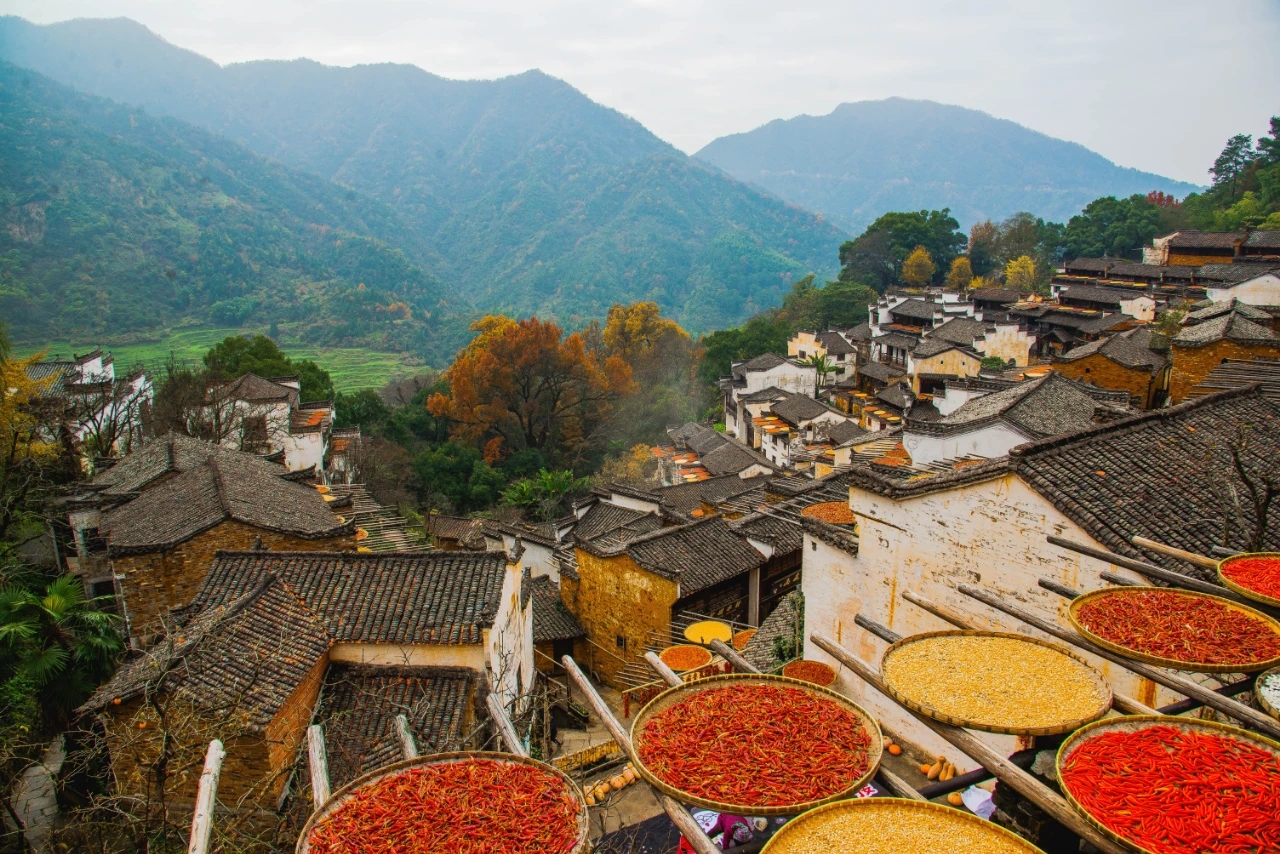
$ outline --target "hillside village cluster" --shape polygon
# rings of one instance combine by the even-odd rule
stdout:
[[[1102,258],[1072,259],[1053,279],[1048,297],[989,287],[964,293],[889,290],[854,328],[800,331],[782,352],[738,362],[721,382],[724,424],[671,427],[650,483],[598,487],[560,520],[530,523],[435,515],[418,533],[348,476],[360,431],[333,429],[333,404],[300,404],[297,378],[248,376],[211,390],[207,417],[221,425],[213,442],[172,436],[142,442],[137,421],[118,436],[129,452],[69,498],[63,561],[93,595],[110,596],[132,647],[119,671],[79,711],[105,731],[114,787],[143,793],[162,738],[183,745],[171,796],[191,805],[209,739],[227,745],[217,799],[272,814],[311,800],[307,726],[322,727],[332,789],[401,757],[400,714],[421,754],[495,745],[494,699],[531,741],[539,731],[555,765],[588,780],[617,773],[620,752],[607,735],[586,724],[561,660],[568,654],[590,675],[624,721],[663,687],[643,654],[681,643],[690,623],[713,619],[753,633],[741,652],[753,666],[772,672],[796,657],[822,662],[839,672],[833,688],[866,708],[906,752],[894,769],[918,790],[929,786],[918,760],[944,756],[959,770],[981,772],[979,764],[811,640],[819,632],[875,668],[890,638],[955,627],[905,595],[948,609],[976,628],[1025,633],[1024,621],[962,592],[962,584],[980,588],[1045,621],[1061,624],[1070,595],[1148,579],[1132,568],[1137,560],[1204,583],[1213,576],[1179,552],[1280,551],[1280,511],[1240,500],[1260,483],[1280,481],[1280,231],[1246,233],[1181,232],[1156,240],[1141,264]],[[53,393],[92,416],[85,402],[109,388],[104,405],[142,408],[151,394],[146,375],[117,378],[109,359],[99,354],[39,367],[59,379]],[[997,787],[995,820],[1052,852],[1069,833],[1004,784]],[[1113,662],[1086,655],[1119,694],[1155,709],[1185,703],[1184,694]],[[1036,737],[974,733],[1001,756],[1036,758]],[[1238,675],[1201,680],[1236,697]],[[702,673],[732,669],[717,655]],[[600,830],[619,831],[616,814]]]

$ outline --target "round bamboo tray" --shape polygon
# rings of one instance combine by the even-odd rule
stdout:
[[[578,830],[577,841],[567,854],[586,854],[590,849],[588,836],[590,827],[588,810],[582,790],[565,773],[554,767],[536,760],[505,753],[476,751],[442,753],[396,762],[361,776],[334,792],[328,800],[312,814],[302,829],[295,850],[295,854],[310,854],[309,836],[319,822],[339,809],[362,788],[416,767],[476,760],[490,760],[512,764],[530,765],[559,778],[578,805]],[[438,818],[424,815],[424,819]]]
[[[877,722],[869,713],[842,695],[814,684],[779,676],[734,674],[709,677],[681,686],[671,688],[654,698],[637,713],[631,728],[631,736],[635,751],[634,769],[653,787],[683,803],[730,814],[762,817],[793,816],[824,804],[850,797],[867,784],[875,774],[883,753],[883,738]],[[832,701],[855,716],[872,737],[868,750],[868,770],[857,780],[839,792],[822,799],[780,806],[769,806],[725,803],[704,799],[669,785],[652,773],[640,758],[640,751],[645,725],[655,715],[701,691],[730,687],[755,685],[797,688],[817,697]]]
[[[753,628],[740,631],[733,635],[732,645],[735,650],[739,652],[743,651],[756,633],[758,629]]]
[[[1107,596],[1131,594],[1136,591],[1158,591],[1211,600],[1244,613],[1266,624],[1276,633],[1280,635],[1280,623],[1250,607],[1233,601],[1195,591],[1157,587],[1131,586],[1093,591],[1079,596],[1070,603],[1068,610],[1068,619],[1077,632],[1098,646],[1139,662],[1190,672],[1211,673],[1250,673],[1280,665],[1280,656],[1267,660],[1252,662],[1224,664],[1199,663],[1161,657],[1134,650],[1101,638],[1082,626],[1077,617],[1078,609],[1090,601]]]
[[[697,669],[705,666],[711,662],[713,657],[710,651],[701,646],[690,644],[667,647],[659,654],[659,658],[672,670],[678,673]],[[692,651],[697,653],[699,659],[697,663],[685,666],[677,666],[668,661],[668,655],[678,651]]]
[[[1257,699],[1259,704],[1267,713],[1280,720],[1280,708],[1270,702],[1263,696],[1262,692],[1255,688],[1254,695]],[[1259,675],[1255,684],[1261,683],[1262,681],[1270,678],[1280,685],[1280,667],[1275,667]]]
[[[727,643],[731,642],[733,635],[732,628],[726,623],[715,620],[706,620],[690,624],[684,631],[684,637],[692,643],[703,645],[708,645],[714,640],[720,640]]]
[[[1064,648],[1052,643],[1021,634],[968,630],[943,630],[914,635],[900,640],[889,646],[882,657],[880,668],[889,695],[902,705],[938,721],[959,727],[996,733],[1023,736],[1047,736],[1068,732],[1104,716],[1112,704],[1112,692],[1105,678],[1081,657]],[[894,653],[914,643],[938,637],[979,637],[1002,638],[1045,647],[1078,664],[1092,676],[1099,703],[1090,715],[1076,719],[1064,719],[1053,724],[1039,727],[1021,727],[1001,724],[997,722],[960,718],[942,711],[912,697],[909,692],[896,685],[885,676],[885,665]]]
[[[1106,826],[1083,807],[1062,781],[1062,767],[1065,759],[1081,744],[1089,738],[1108,732],[1119,731],[1136,731],[1155,725],[1170,726],[1185,732],[1196,732],[1236,738],[1258,748],[1272,752],[1280,761],[1280,744],[1248,731],[1211,721],[1171,716],[1136,715],[1105,719],[1086,725],[1065,739],[1058,749],[1055,760],[1055,773],[1064,797],[1076,812],[1103,835],[1137,854],[1157,854],[1116,833]]]
[[[811,825],[819,824],[844,811],[857,811],[867,814],[868,821],[874,822],[874,832],[864,837],[879,846],[879,850],[907,851],[901,843],[895,843],[895,832],[899,832],[918,816],[921,823],[937,824],[940,818],[944,830],[949,823],[953,828],[963,826],[991,840],[986,847],[994,849],[996,839],[1028,854],[1044,854],[1041,850],[1008,830],[964,810],[927,802],[895,798],[863,798],[832,803],[810,811],[783,826],[765,845],[761,854],[802,854],[802,849],[789,842]],[[840,849],[843,854],[860,854],[859,837],[850,836]],[[910,817],[903,821],[904,813]],[[945,845],[940,845],[939,850],[945,849]]]
[[[1280,608],[1280,599],[1254,591],[1231,580],[1223,572],[1223,568],[1233,561],[1245,558],[1274,558],[1280,560],[1280,553],[1274,552],[1264,552],[1262,553],[1246,553],[1232,556],[1219,561],[1217,568],[1217,574],[1220,581],[1224,586],[1238,594],[1255,601],[1275,607]]]
[[[785,677],[818,685],[822,687],[828,687],[835,682],[838,673],[831,667],[822,661],[803,660],[793,661],[784,666],[781,672]],[[794,671],[797,665],[807,665],[819,667],[823,672],[822,680],[809,680],[796,675]]]

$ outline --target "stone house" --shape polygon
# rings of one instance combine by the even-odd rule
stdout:
[[[1248,508],[1240,518],[1214,485],[1246,490],[1221,454],[1243,425],[1257,430],[1247,464],[1261,471],[1273,462],[1267,458],[1280,443],[1280,407],[1253,388],[1205,397],[1183,405],[1149,412],[1017,447],[1008,457],[948,471],[904,479],[860,465],[843,475],[855,524],[837,533],[808,519],[804,532],[802,583],[806,631],[824,632],[874,667],[885,649],[882,642],[853,622],[859,613],[905,636],[952,627],[900,598],[906,589],[966,615],[979,627],[1010,632],[1026,631],[1021,623],[971,600],[956,589],[961,582],[981,586],[1044,618],[1065,625],[1066,600],[1039,586],[1040,577],[1083,591],[1105,588],[1098,572],[1106,570],[1138,580],[1126,570],[1049,544],[1045,536],[1054,535],[1194,574],[1204,571],[1131,545],[1136,534],[1203,554],[1222,543],[1223,531],[1256,525]],[[967,761],[897,705],[844,672],[834,687],[865,706],[893,735],[919,746],[928,755],[945,754],[956,762]],[[1170,699],[1157,685],[1100,660],[1093,661],[1117,690],[1155,707]],[[1280,550],[1280,513],[1265,519],[1264,547]],[[976,734],[1006,756],[1019,746],[1012,736]],[[828,656],[809,642],[804,655],[830,662]]]
[[[266,456],[280,454],[289,471],[323,470],[330,454],[334,408],[332,402],[301,402],[300,380],[298,376],[267,378],[249,373],[234,380],[214,385],[209,390],[206,417],[225,446]]]
[[[856,367],[857,355],[857,347],[847,339],[840,331],[834,330],[819,332],[800,330],[788,342],[788,356],[801,361],[815,356],[827,358],[834,369],[830,380],[819,376],[818,381],[825,383],[842,380],[852,376]]]
[[[250,551],[220,553],[194,603],[176,612],[173,632],[144,652],[135,653],[81,710],[98,715],[106,729],[116,783],[121,792],[145,791],[146,759],[165,735],[192,756],[176,789],[179,801],[192,797],[203,747],[211,737],[221,737],[228,748],[219,794],[264,809],[278,808],[308,724],[317,719],[324,724],[337,785],[399,756],[393,728],[394,715],[404,713],[422,749],[460,749],[469,745],[485,692],[493,692],[509,707],[534,681],[531,608],[520,570],[504,554],[366,554],[316,552],[288,554]],[[166,710],[166,723],[156,719],[155,707]]]
[[[766,353],[747,361],[732,363],[731,374],[719,380],[727,433],[746,443],[746,425],[751,421],[740,404],[742,399],[771,388],[812,397],[817,393],[817,373],[815,368],[772,353]]]
[[[1067,353],[1054,358],[1054,368],[1062,375],[1081,382],[1093,384],[1104,388],[1128,391],[1135,408],[1150,409],[1163,405],[1168,396],[1171,362],[1168,356],[1168,342],[1148,327],[1140,327],[1076,347]],[[1152,344],[1159,346],[1161,350],[1152,350]]]
[[[1118,312],[1147,323],[1155,319],[1155,300],[1142,290],[1111,288],[1078,284],[1074,284],[1065,287],[1054,284],[1053,289],[1060,305],[1076,307],[1106,312]]]
[[[1280,340],[1270,327],[1272,319],[1269,313],[1245,304],[1233,301],[1218,304],[1189,314],[1183,320],[1183,327],[1171,342],[1172,364],[1169,391],[1171,402],[1179,403],[1187,399],[1191,390],[1203,380],[1213,368],[1228,361],[1280,357]]]
[[[917,395],[931,393],[944,384],[947,379],[977,376],[981,368],[982,355],[967,347],[944,339],[931,337],[921,341],[913,351],[912,358],[914,370],[910,378],[913,392]]]
[[[1173,266],[1183,265],[1196,266],[1219,263],[1231,263],[1240,253],[1239,251],[1247,236],[1245,232],[1204,232],[1196,230],[1184,230],[1154,241],[1152,245],[1159,245],[1165,255],[1162,263]]]
[[[1228,302],[1234,300],[1247,305],[1280,307],[1280,273],[1275,270],[1263,271],[1237,282],[1223,282],[1205,289],[1207,298],[1215,303]]]
[[[590,539],[575,539],[576,577],[561,574],[562,599],[584,628],[589,641],[588,660],[593,670],[610,685],[617,686],[616,677],[627,666],[637,661],[655,637],[665,635],[676,616],[686,611],[745,623],[760,594],[759,571],[766,559],[735,532],[720,515],[687,524],[659,529],[637,536],[613,531]]]
[[[925,341],[944,341],[964,347],[984,357],[996,357],[1020,367],[1026,366],[1029,362],[1029,356],[1036,343],[1036,336],[1026,330],[1020,322],[1004,319],[985,319],[959,317],[950,320],[933,330],[926,336]],[[928,357],[917,348],[916,357],[918,361]],[[928,371],[926,367],[918,367],[917,371]]]
[[[217,549],[256,547],[288,550],[355,549],[355,523],[339,515],[350,501],[328,501],[313,487],[295,481],[296,476],[277,463],[196,439],[172,435],[143,447],[94,478],[70,501],[68,518],[77,556],[68,560],[68,568],[83,579],[89,596],[113,596],[131,635],[152,633],[171,608],[187,604],[199,588]]]

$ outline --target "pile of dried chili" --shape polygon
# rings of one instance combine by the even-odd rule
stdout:
[[[798,688],[749,684],[701,691],[647,719],[635,742],[645,769],[670,786],[708,801],[743,806],[779,807],[820,800],[848,789],[869,770],[872,735],[859,718],[838,704]]]
[[[833,683],[836,677],[835,671],[829,666],[821,662],[805,660],[790,662],[784,667],[781,675],[825,687]]]
[[[1061,781],[1074,798],[1095,818],[1118,835],[1156,854],[1258,854],[1280,850],[1280,760],[1272,753],[1228,735],[1186,732],[1169,725],[1155,725],[1134,731],[1109,731],[1085,740],[1065,758],[1060,771]]]
[[[1117,589],[1084,603],[1075,613],[1076,620],[1086,629],[1104,640],[1125,648],[1150,655],[1191,664],[1222,665],[1252,665],[1280,657],[1280,634],[1264,619],[1199,594],[1171,590],[1141,589]]]
[[[677,672],[681,672],[702,667],[709,663],[712,659],[711,653],[702,647],[689,645],[681,645],[666,648],[659,654],[659,658],[673,670]]]
[[[1241,587],[1269,597],[1280,599],[1280,557],[1272,556],[1251,556],[1231,560],[1224,563],[1221,568],[1222,576]]]
[[[362,787],[341,807],[318,822],[308,838],[313,854],[351,854],[374,851],[384,854],[421,854],[446,851],[452,854],[568,854],[577,843],[579,804],[561,778],[534,766],[494,760],[480,759],[419,766]]]

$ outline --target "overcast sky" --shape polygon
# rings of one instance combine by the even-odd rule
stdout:
[[[592,98],[638,119],[656,134],[691,153],[718,136],[751,129],[775,118],[827,113],[840,103],[898,95],[969,106],[1090,147],[1118,163],[1197,183],[1207,183],[1206,170],[1230,134],[1262,132],[1280,103],[1280,0],[1226,3],[1071,0],[1067,2],[916,3],[839,0],[285,0],[0,0],[0,10],[44,24],[73,17],[130,16],[170,41],[224,63],[255,59],[307,57],[337,66],[384,61],[410,63],[449,78],[491,78],[537,68],[567,81]]]

